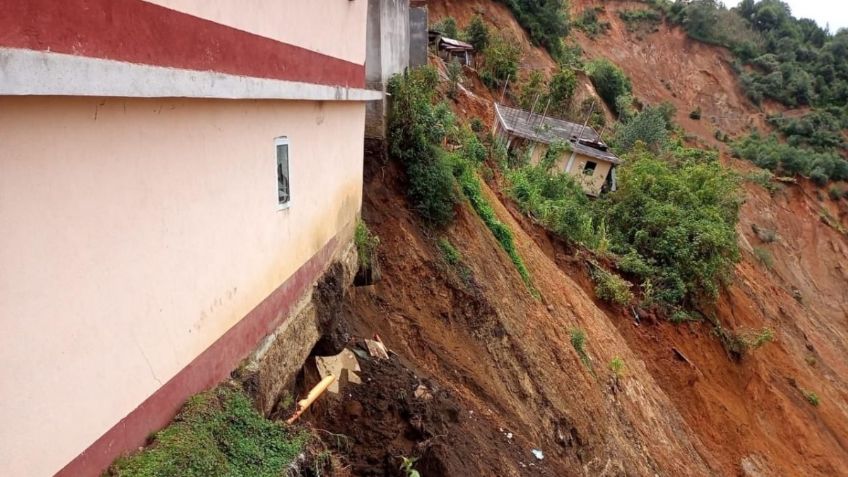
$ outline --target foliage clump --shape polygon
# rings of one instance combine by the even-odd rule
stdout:
[[[735,156],[749,161],[762,168],[784,175],[800,175],[808,177],[819,185],[824,185],[830,180],[848,180],[848,162],[834,152],[817,152],[813,150],[794,146],[780,142],[775,135],[765,136],[754,133],[734,143],[732,149]]]
[[[634,31],[647,30],[654,31],[662,23],[663,19],[662,13],[653,9],[626,9],[619,11],[619,16],[625,23],[629,31]]]
[[[621,112],[617,103],[619,97],[632,95],[632,85],[628,76],[618,67],[607,59],[602,58],[593,61],[587,65],[589,76],[597,92],[610,108],[619,113]]]
[[[560,66],[548,81],[538,70],[533,70],[522,84],[518,94],[518,103],[522,109],[530,110],[534,108],[540,113],[545,112],[550,116],[564,116],[570,111],[572,102],[577,86],[577,78],[574,70],[565,66]]]
[[[475,51],[482,52],[488,47],[490,36],[490,32],[488,27],[481,16],[478,14],[473,16],[463,34],[463,38],[474,47]]]
[[[610,23],[599,19],[599,15],[604,12],[604,7],[600,6],[592,6],[585,8],[575,22],[574,26],[585,32],[590,38],[594,38],[605,33],[605,32],[611,28]]]
[[[592,277],[595,283],[595,291],[598,297],[605,301],[622,306],[628,305],[633,299],[633,294],[631,290],[632,284],[625,280],[615,273],[607,271],[600,267],[596,267],[592,273]]]
[[[388,127],[389,153],[404,166],[409,183],[407,194],[414,209],[428,222],[436,226],[445,226],[453,220],[455,206],[459,201],[450,166],[440,146],[447,133],[446,121],[451,112],[444,106],[434,106],[436,86],[438,82],[438,73],[432,67],[422,67],[392,78],[387,87],[393,98]]]
[[[438,22],[432,25],[431,29],[449,38],[456,39],[459,37],[458,32],[459,34],[458,26],[456,21],[453,17],[449,16],[444,18]]]
[[[738,176],[720,165],[716,160],[687,158],[682,153],[661,159],[644,149],[637,149],[626,156],[627,163],[620,169],[619,190],[611,194],[599,210],[608,226],[613,252],[624,256],[631,254],[642,259],[638,278],[650,280],[660,302],[675,305],[716,297],[721,283],[728,280],[739,255],[735,231],[741,200]]]
[[[356,226],[354,238],[354,242],[357,250],[359,269],[366,270],[371,268],[376,257],[376,251],[379,245],[380,241],[378,237],[370,231],[366,224],[363,220],[359,220]]]
[[[591,361],[586,350],[586,332],[579,328],[572,328],[570,331],[570,340],[573,347],[577,353],[581,361],[586,367],[590,369],[592,368]]]
[[[267,420],[253,408],[248,398],[241,391],[226,386],[222,386],[194,396],[188,400],[171,425],[155,434],[151,445],[139,453],[116,461],[106,475],[117,477],[144,477],[175,476],[194,477],[221,476],[238,477],[242,476],[275,477],[282,475],[302,451],[308,442],[307,434],[294,432],[280,424]]]
[[[534,43],[547,49],[554,58],[558,58],[562,51],[562,38],[569,34],[568,4],[563,0],[499,0],[511,10],[519,24],[526,30]]]
[[[497,88],[504,84],[508,79],[515,80],[517,76],[519,62],[521,58],[522,52],[520,45],[511,37],[500,35],[493,35],[490,39],[488,45],[483,54],[484,59],[483,65],[480,70],[480,77],[484,84],[491,88]]]

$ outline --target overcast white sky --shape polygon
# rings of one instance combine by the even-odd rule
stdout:
[[[782,0],[790,5],[794,16],[798,18],[810,18],[814,20],[823,27],[829,24],[831,32],[835,32],[840,28],[848,28],[848,0]],[[724,0],[726,6],[735,6],[739,4],[741,0]]]

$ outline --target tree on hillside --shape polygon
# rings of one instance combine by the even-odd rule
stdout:
[[[479,14],[474,16],[464,32],[464,38],[474,47],[476,51],[481,52],[485,50],[489,43],[489,29]]]

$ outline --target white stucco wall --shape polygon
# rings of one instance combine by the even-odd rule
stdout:
[[[366,16],[368,0],[146,0],[146,1],[262,36],[295,45],[362,65],[365,61],[365,42]]]
[[[361,200],[363,103],[30,97],[0,99],[0,319],[0,393],[5,401],[0,409],[0,476],[51,476],[160,387],[281,284],[358,213]],[[293,200],[290,209],[277,211],[274,137],[289,136]]]

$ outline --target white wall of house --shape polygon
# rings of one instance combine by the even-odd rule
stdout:
[[[150,396],[272,292],[333,237],[350,229],[361,205],[364,110],[363,103],[176,99],[146,99],[47,97],[0,97],[0,264],[0,392],[5,402],[0,408],[0,475],[52,475]],[[289,137],[292,201],[288,209],[278,210],[274,138]]]

